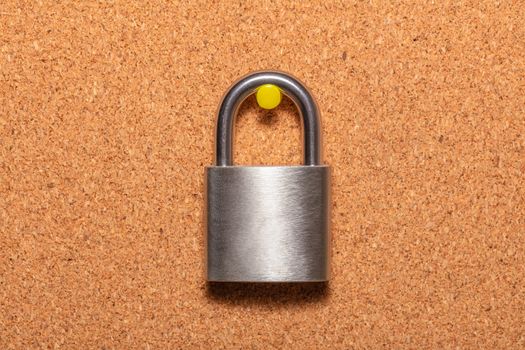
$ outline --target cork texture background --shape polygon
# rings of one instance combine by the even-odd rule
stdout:
[[[525,337],[525,1],[348,2],[198,1],[4,1],[0,3],[0,348],[128,349],[233,348],[255,349],[446,348],[524,349]],[[332,279],[328,285],[207,285],[204,279],[204,167],[213,163],[215,113],[221,97],[231,83],[244,74],[259,69],[277,69],[293,73],[312,90],[323,117],[324,162],[332,166]],[[300,164],[302,152],[300,118],[289,100],[272,112],[260,111],[251,97],[242,107],[236,124],[235,161],[239,164]]]

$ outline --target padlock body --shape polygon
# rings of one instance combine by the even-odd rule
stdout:
[[[206,168],[207,204],[207,281],[226,282],[319,282],[329,280],[329,195],[330,168],[326,166],[212,166]]]

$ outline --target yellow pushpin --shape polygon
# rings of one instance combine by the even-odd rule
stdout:
[[[264,84],[257,88],[256,93],[256,99],[258,104],[261,108],[270,110],[276,108],[280,103],[282,99],[281,90],[276,85],[270,84]]]

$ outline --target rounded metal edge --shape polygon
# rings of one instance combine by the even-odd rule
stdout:
[[[278,86],[296,105],[303,121],[304,165],[319,165],[321,162],[321,139],[319,110],[313,97],[303,83],[296,78],[287,73],[279,71],[258,71],[249,74],[241,78],[232,85],[224,96],[221,102],[218,113],[216,131],[216,141],[215,164],[218,166],[227,166],[233,164],[232,150],[234,120],[239,107],[246,97],[252,94],[258,86],[265,84],[273,84]]]
[[[329,283],[329,276],[325,279],[321,279],[299,280],[279,280],[275,279],[257,280],[230,280],[208,279],[207,278],[206,282],[213,283],[250,283],[265,284],[276,283],[280,284],[309,283]]]

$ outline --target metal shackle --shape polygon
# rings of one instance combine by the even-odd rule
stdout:
[[[229,166],[233,165],[232,154],[232,142],[234,121],[239,108],[243,101],[250,95],[254,93],[259,86],[266,84],[272,84],[278,86],[283,92],[287,96],[295,103],[300,113],[303,125],[303,141],[304,165],[320,165],[321,154],[320,125],[318,108],[312,96],[305,86],[295,78],[288,74],[276,71],[260,71],[248,75],[242,78],[232,85],[223,98],[218,113],[216,135],[216,166]]]

